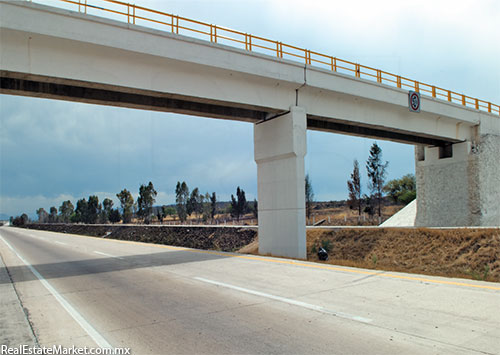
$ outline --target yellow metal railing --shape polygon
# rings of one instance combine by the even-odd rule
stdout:
[[[251,51],[272,55],[278,58],[285,58],[328,69],[334,72],[352,75],[356,77],[375,81],[379,83],[419,92],[424,95],[458,104],[478,110],[500,115],[500,106],[492,103],[438,87],[420,82],[398,75],[331,56],[268,39],[223,27],[178,16],[135,5],[113,0],[93,0],[91,5],[90,0],[58,0],[62,2],[76,5],[79,12],[87,13],[92,12],[100,13],[104,12],[127,20],[129,24],[152,25],[176,34],[188,35],[208,40],[212,42],[225,44]],[[105,3],[102,7],[92,3]]]

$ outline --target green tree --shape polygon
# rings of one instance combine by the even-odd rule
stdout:
[[[202,210],[202,218],[203,222],[206,222],[211,219],[212,213],[211,195],[207,192],[206,193],[203,197]]]
[[[58,214],[57,216],[58,211],[56,207],[54,207],[54,206],[50,208],[49,221],[49,223],[57,223],[58,221]]]
[[[176,187],[176,205],[177,213],[181,222],[185,222],[187,218],[187,202],[189,198],[189,189],[187,185],[184,181],[181,184],[178,180]]]
[[[14,218],[12,216],[10,219],[11,224],[14,226],[18,227],[22,227],[28,224],[29,222],[29,218],[27,214],[24,213],[20,216],[18,216]],[[57,216],[57,208],[56,210],[56,218]]]
[[[74,207],[70,200],[68,200],[63,202],[59,209],[61,221],[64,223],[69,223],[70,219],[74,212]]]
[[[217,199],[216,194],[214,191],[210,197],[210,208],[211,206],[210,215],[212,220],[214,220],[215,216],[217,213]]]
[[[255,218],[258,219],[258,201],[255,199],[254,199],[252,211]]]
[[[160,224],[164,223],[163,222],[164,217],[165,219],[166,214],[164,212],[164,208],[167,206],[163,206],[157,209],[157,218]]]
[[[306,215],[309,219],[312,211],[312,207],[314,200],[314,194],[311,181],[309,174],[306,174],[305,181],[305,193],[306,211]]]
[[[120,202],[121,208],[122,209],[123,223],[130,223],[132,219],[133,213],[134,200],[131,193],[127,189],[123,189],[121,192],[116,195]]]
[[[110,215],[114,204],[112,200],[108,198],[105,198],[102,203],[103,209],[104,223],[108,222],[110,219]]]
[[[407,174],[399,179],[395,179],[391,180],[384,186],[383,191],[387,193],[393,200],[394,202],[398,202],[403,204],[407,204],[416,198],[416,180],[414,174]]]
[[[138,211],[138,215],[143,218],[145,224],[149,224],[151,222],[152,210],[153,205],[155,201],[155,197],[158,195],[151,181],[146,185],[141,185],[139,191],[139,195],[137,201]]]
[[[236,199],[233,194],[232,196],[231,194],[231,215],[236,218],[238,222],[240,218],[240,217],[244,215],[248,210],[248,202],[247,204],[245,193],[243,189],[241,189],[238,185],[236,193]]]
[[[112,223],[116,223],[120,222],[121,218],[121,215],[118,209],[111,209],[110,213],[109,214],[109,221]]]
[[[373,196],[364,194],[363,197],[364,202],[364,206],[365,206],[363,211],[369,215],[371,217],[373,217],[375,210]]]
[[[90,195],[88,199],[87,206],[87,217],[85,221],[85,223],[94,224],[96,224],[100,215],[102,208],[101,204],[99,202],[98,196],[94,195]]]
[[[176,209],[170,206],[162,206],[163,214],[165,217],[168,216],[173,216],[175,221],[175,216],[177,211],[176,210]]]
[[[77,223],[85,223],[88,218],[88,204],[86,200],[85,199],[82,199],[78,200],[76,205],[75,212],[72,218],[72,222]]]
[[[378,208],[378,214],[381,218],[381,210],[382,194],[385,181],[386,174],[386,170],[388,166],[388,162],[383,163],[382,158],[382,150],[375,141],[371,146],[368,159],[366,163],[366,167],[369,181],[368,182],[368,186],[372,196],[376,199]]]
[[[47,223],[49,215],[44,208],[39,208],[36,212],[36,213],[38,216],[38,222],[41,223]]]
[[[201,204],[201,197],[199,191],[197,187],[192,190],[192,191],[190,196],[187,202],[186,211],[187,209],[187,214],[190,215],[195,212],[195,216],[198,215],[201,209],[200,202]]]
[[[359,164],[356,158],[353,163],[353,171],[350,178],[347,183],[349,192],[349,204],[351,208],[357,208],[359,217],[361,214],[362,203],[361,186],[361,181],[359,169]]]

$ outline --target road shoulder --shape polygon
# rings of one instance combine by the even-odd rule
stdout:
[[[17,347],[21,345],[36,346],[36,340],[20,300],[18,296],[2,257],[2,255],[0,255],[0,318],[3,322],[0,322],[0,344],[6,345],[10,347]]]

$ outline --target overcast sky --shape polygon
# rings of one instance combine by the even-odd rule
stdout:
[[[118,204],[115,194],[125,187],[136,195],[140,185],[152,181],[158,191],[157,204],[169,204],[175,201],[174,192],[176,181],[185,180],[190,188],[199,187],[202,192],[216,192],[220,199],[227,200],[239,185],[246,191],[249,201],[257,196],[256,165],[253,159],[253,129],[252,124],[179,115],[5,95],[0,95],[0,214],[15,215],[25,212],[33,216],[38,207],[60,206],[63,200],[69,199],[75,204],[78,199],[97,193],[101,201],[108,196]],[[135,0],[135,4],[247,32],[357,62],[500,104],[500,1],[493,0],[459,1],[283,1]],[[334,134],[309,131],[306,170],[310,175],[317,200],[345,199],[347,195],[346,182],[352,169],[353,159],[359,159],[363,174],[362,181],[366,186],[365,162],[373,140]],[[384,159],[389,161],[388,180],[414,171],[413,146],[378,140]],[[42,1],[49,4],[60,6],[58,1]]]

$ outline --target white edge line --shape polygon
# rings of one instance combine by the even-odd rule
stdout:
[[[85,319],[63,296],[58,293],[55,289],[49,282],[45,280],[43,276],[29,263],[0,235],[0,238],[13,252],[30,270],[39,280],[45,287],[57,300],[61,305],[73,318],[82,328],[94,341],[100,348],[104,348],[113,349],[110,343],[89,323]]]
[[[195,281],[196,280],[215,285],[228,288],[242,292],[262,297],[293,305],[308,309],[319,312],[332,315],[343,318],[365,323],[370,323],[374,320],[341,312],[329,310],[323,307],[299,301],[269,294],[232,285],[199,277],[194,277]]]
[[[109,254],[97,251],[94,251],[95,254],[97,254],[105,256],[119,259],[123,260],[125,258],[121,257],[120,257]]]
[[[67,243],[62,242],[58,241],[54,241],[55,243],[63,245],[67,245]]]

